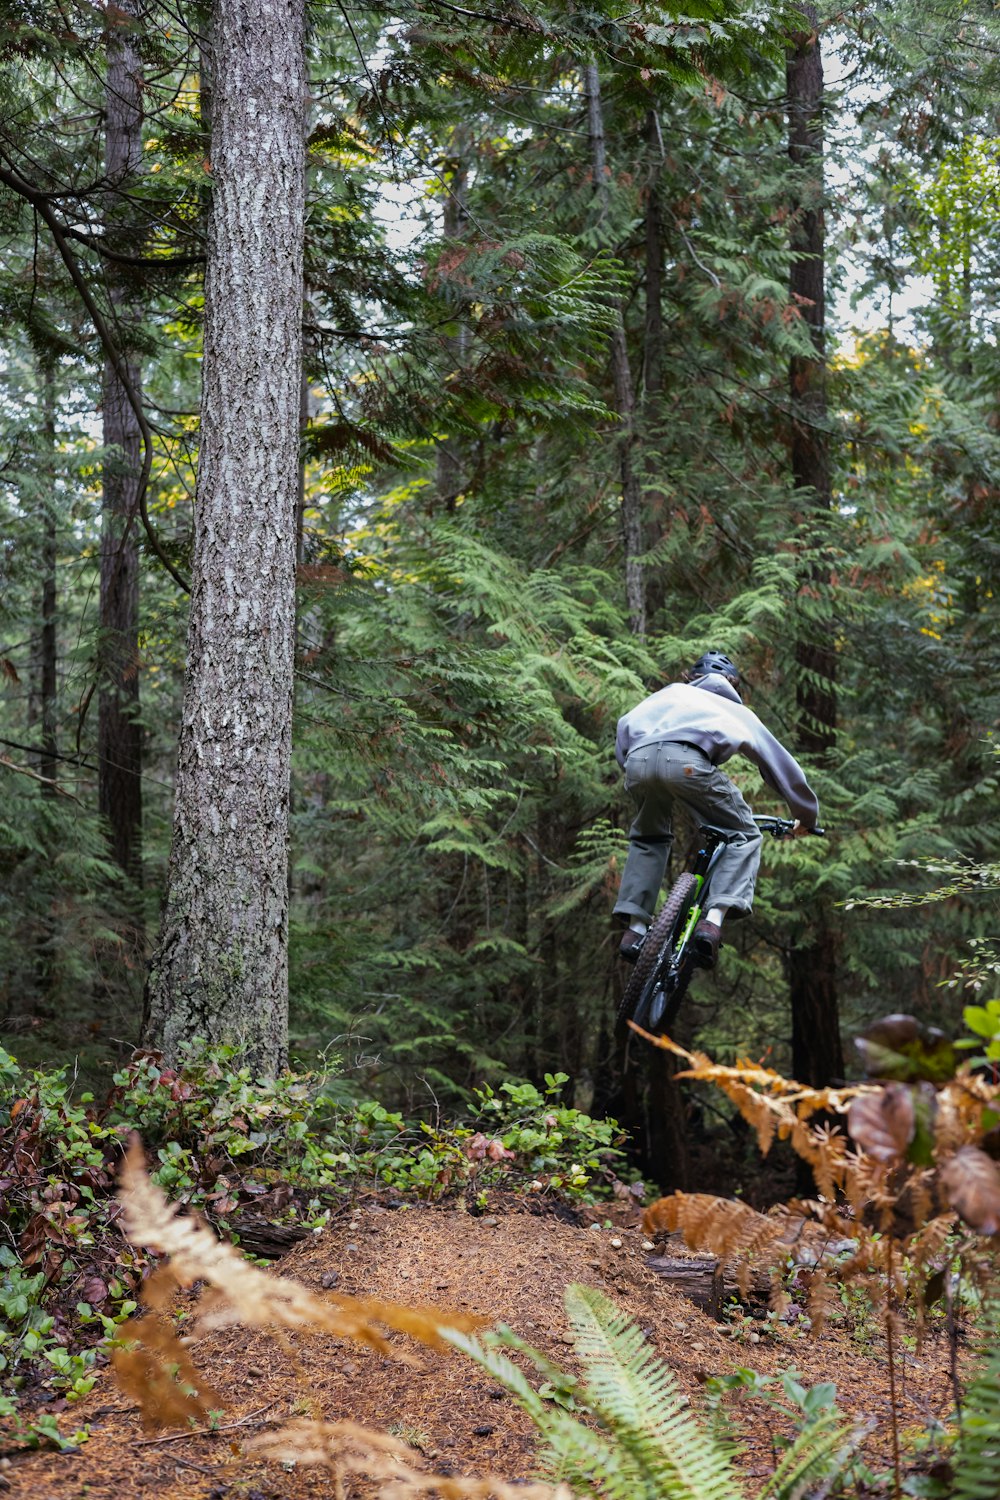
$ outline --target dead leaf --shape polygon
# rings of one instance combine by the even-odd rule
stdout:
[[[468,1159],[474,1161],[482,1160],[486,1154],[488,1142],[486,1136],[480,1132],[476,1132],[466,1143],[464,1149],[465,1154]]]
[[[883,1163],[892,1163],[904,1156],[915,1131],[915,1108],[911,1090],[901,1083],[889,1083],[877,1093],[860,1095],[853,1100],[848,1111],[848,1127],[852,1139],[866,1154]]]
[[[89,1276],[82,1287],[83,1301],[87,1302],[92,1307],[97,1307],[103,1304],[108,1298],[108,1285],[100,1276],[96,1275]]]
[[[131,1319],[119,1328],[118,1339],[135,1342],[130,1346],[113,1348],[111,1358],[119,1381],[125,1391],[137,1401],[146,1428],[174,1426],[185,1427],[192,1421],[206,1420],[213,1409],[223,1409],[223,1400],[201,1377],[187,1351],[167,1324],[155,1313],[138,1319]]]
[[[981,1234],[991,1235],[1000,1233],[1000,1167],[984,1152],[976,1146],[962,1146],[947,1163],[940,1172],[940,1186],[946,1200],[969,1226]]]

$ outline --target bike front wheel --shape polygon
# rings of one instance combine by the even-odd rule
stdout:
[[[689,872],[684,872],[672,887],[661,910],[650,927],[632,974],[626,987],[618,1011],[618,1024],[623,1026],[629,1019],[648,1030],[664,1029],[672,1023],[691,978],[693,964],[690,958],[675,970],[671,964],[677,939],[698,888],[698,880]]]

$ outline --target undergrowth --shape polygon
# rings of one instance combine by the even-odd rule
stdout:
[[[646,1208],[643,1224],[649,1234],[680,1231],[689,1246],[734,1264],[744,1292],[755,1274],[769,1278],[771,1316],[781,1318],[794,1297],[802,1297],[812,1334],[820,1335],[833,1307],[845,1294],[866,1306],[885,1350],[889,1380],[893,1494],[903,1491],[903,1442],[898,1395],[900,1347],[905,1335],[922,1340],[929,1310],[939,1304],[946,1309],[956,1413],[962,1438],[954,1472],[968,1488],[918,1490],[926,1495],[993,1495],[1000,1444],[1000,1406],[985,1400],[990,1386],[985,1375],[972,1387],[980,1416],[963,1413],[957,1357],[958,1313],[969,1303],[990,1331],[986,1369],[996,1368],[997,1240],[1000,1235],[1000,1090],[991,1049],[1000,1022],[1000,1013],[972,1006],[965,1011],[976,1048],[988,1039],[986,1054],[959,1068],[955,1045],[938,1030],[898,1013],[880,1020],[855,1040],[866,1079],[856,1085],[821,1089],[807,1087],[755,1062],[718,1065],[703,1053],[686,1051],[668,1038],[641,1034],[688,1064],[678,1077],[716,1086],[753,1128],[763,1155],[776,1140],[787,1140],[813,1173],[815,1194],[760,1214],[742,1202],[702,1193],[673,1193]],[[993,1487],[979,1490],[985,1454],[993,1465]]]
[[[359,1472],[381,1483],[379,1493],[401,1500],[434,1492],[448,1500],[528,1495],[547,1500],[744,1500],[754,1487],[759,1500],[885,1494],[855,1462],[860,1443],[875,1424],[850,1422],[837,1408],[831,1383],[807,1389],[789,1372],[777,1382],[744,1370],[713,1382],[702,1405],[691,1401],[635,1323],[600,1292],[576,1284],[565,1289],[565,1304],[576,1369],[563,1369],[507,1327],[484,1331],[470,1315],[313,1292],[290,1278],[264,1275],[196,1220],[180,1214],[147,1175],[137,1140],[121,1174],[125,1226],[131,1241],[169,1257],[146,1286],[147,1313],[123,1327],[114,1355],[117,1377],[149,1423],[159,1426],[205,1423],[221,1401],[197,1365],[198,1340],[211,1329],[237,1324],[288,1332],[304,1328],[370,1344],[382,1355],[400,1356],[391,1334],[403,1334],[429,1345],[449,1344],[474,1361],[513,1397],[539,1430],[541,1483],[514,1486],[495,1477],[463,1478],[429,1473],[422,1456],[392,1436],[353,1423],[300,1417],[249,1439],[245,1452],[287,1465],[320,1464],[332,1471],[335,1494],[344,1493],[344,1482]],[[906,1484],[907,1494],[981,1500],[995,1493],[995,1459],[998,1436],[996,1322],[990,1309],[981,1373],[970,1386],[945,1484]],[[766,1401],[782,1417],[787,1436],[775,1436],[773,1469],[759,1490],[739,1472],[737,1447],[720,1406],[725,1395],[741,1391]],[[180,1341],[169,1313],[177,1292],[201,1282],[206,1286]]]
[[[200,1211],[235,1241],[261,1223],[315,1231],[366,1194],[430,1201],[463,1194],[472,1212],[483,1211],[496,1190],[588,1203],[624,1189],[615,1172],[623,1162],[621,1133],[613,1120],[596,1120],[559,1102],[566,1075],[547,1075],[543,1090],[519,1081],[480,1090],[464,1121],[408,1121],[374,1101],[349,1098],[332,1075],[288,1073],[266,1082],[233,1065],[229,1050],[188,1047],[177,1070],[145,1051],[114,1075],[111,1092],[99,1103],[90,1093],[75,1094],[69,1070],[26,1070],[0,1048],[0,1418],[13,1442],[75,1444],[85,1433],[61,1436],[55,1413],[87,1395],[120,1325],[132,1315],[149,1259],[121,1239],[113,1190],[126,1141],[138,1130],[152,1151],[152,1179],[177,1201]]]

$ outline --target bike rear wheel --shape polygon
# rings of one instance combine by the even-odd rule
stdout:
[[[618,1024],[623,1026],[629,1019],[648,1030],[663,1029],[672,1023],[688,986],[693,970],[693,962],[689,957],[678,970],[671,972],[671,962],[677,937],[690,910],[698,885],[697,877],[685,871],[672,887],[662,908],[649,930],[618,1010]]]

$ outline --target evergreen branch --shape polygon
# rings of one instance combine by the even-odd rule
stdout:
[[[0,764],[17,773],[23,775],[51,788],[61,796],[77,802],[82,806],[84,805],[79,799],[65,789],[53,778],[47,777],[27,767],[21,766],[5,755],[0,754]]]
[[[185,593],[191,593],[190,585],[163,551],[148,514],[146,497],[153,459],[153,436],[141,401],[129,377],[127,363],[117,344],[66,240],[65,231],[46,196],[37,194],[32,185],[24,181],[15,170],[0,166],[0,180],[19,196],[30,204],[46,223],[70,277],[90,317],[105,354],[113,366],[138,423],[143,443],[143,461],[137,488],[137,508],[153,553]],[[123,528],[119,551],[124,545],[134,520],[134,510]]]

